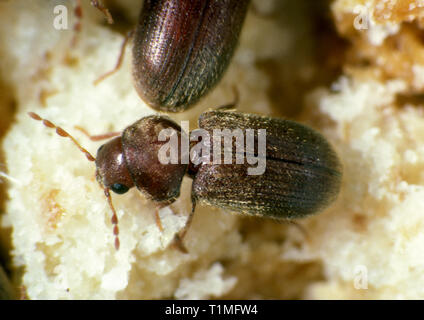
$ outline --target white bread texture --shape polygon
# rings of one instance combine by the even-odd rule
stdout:
[[[2,230],[11,230],[11,247],[12,263],[30,299],[206,299],[215,298],[258,299],[378,299],[383,298],[424,299],[424,186],[424,108],[419,99],[413,99],[424,87],[424,64],[410,62],[415,53],[395,56],[410,67],[398,70],[387,42],[398,36],[414,43],[414,31],[401,19],[390,22],[395,25],[383,38],[368,34],[373,30],[348,28],[344,16],[355,17],[353,8],[364,1],[333,1],[327,9],[338,31],[335,37],[352,40],[346,55],[339,61],[340,73],[329,83],[310,80],[322,77],[324,61],[314,61],[315,52],[311,51],[320,31],[308,32],[308,1],[254,1],[255,9],[249,11],[234,59],[219,85],[193,108],[183,113],[167,115],[176,121],[189,120],[191,128],[196,128],[198,117],[203,110],[233,102],[233,86],[237,87],[240,97],[238,111],[292,118],[313,127],[326,137],[338,152],[344,168],[342,189],[336,201],[324,212],[297,222],[298,226],[236,215],[210,206],[197,206],[193,222],[184,241],[190,253],[184,254],[169,245],[175,233],[184,226],[191,207],[190,195],[191,179],[184,178],[180,197],[173,205],[159,210],[164,232],[155,225],[155,205],[134,188],[124,195],[111,195],[119,218],[120,250],[115,250],[111,212],[103,192],[95,178],[95,167],[71,142],[28,116],[26,112],[33,111],[64,128],[94,155],[103,142],[92,142],[74,126],[81,126],[93,134],[122,130],[140,118],[156,112],[142,101],[134,90],[131,77],[131,49],[127,49],[121,70],[94,87],[93,81],[115,65],[124,36],[105,23],[103,16],[86,3],[80,32],[74,45],[70,45],[74,32],[73,2],[67,1],[69,30],[54,29],[54,8],[62,3],[58,0],[42,1],[13,0],[0,3],[0,73],[2,86],[7,87],[15,101],[14,122],[8,123],[7,133],[2,138],[4,166],[0,167],[8,195],[1,218]],[[108,5],[119,9],[134,24],[134,1],[107,1]],[[420,11],[414,15],[415,29],[420,30]],[[368,64],[357,63],[366,56]],[[0,116],[7,110],[0,105]]]

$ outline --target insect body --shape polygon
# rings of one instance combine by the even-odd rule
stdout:
[[[235,50],[250,0],[145,0],[134,32],[130,33],[133,37],[133,52],[132,71],[135,88],[142,99],[154,109],[169,112],[176,112],[183,111],[190,107],[215,86],[227,68]],[[128,36],[123,45],[118,63],[114,70],[99,78],[96,83],[112,73],[121,65],[124,49],[128,40]]]
[[[193,178],[192,191],[193,209],[186,226],[176,237],[177,242],[183,238],[191,221],[196,203],[200,202],[241,213],[277,219],[289,219],[305,217],[321,210],[334,200],[339,191],[342,172],[340,161],[329,143],[317,132],[296,122],[244,113],[215,110],[204,112],[199,119],[199,129],[203,130],[203,134],[195,146],[191,140],[191,150],[201,150],[185,164],[182,150],[178,155],[177,163],[163,163],[160,157],[161,150],[169,141],[158,141],[161,130],[171,129],[180,139],[184,134],[179,126],[167,117],[157,115],[145,117],[126,128],[120,137],[116,137],[99,148],[96,159],[96,177],[103,187],[113,210],[108,189],[121,195],[134,186],[152,200],[163,206],[172,203],[179,196],[182,179],[186,173]],[[220,151],[226,155],[225,135],[223,144],[215,142],[216,132],[228,129],[231,133],[230,142],[229,160],[244,158],[254,158],[266,166],[252,174],[250,162],[225,161],[220,163],[210,157]],[[235,132],[242,132],[242,149],[237,149],[237,137],[231,135]],[[44,119],[46,126],[57,128],[59,135],[69,136],[64,130],[56,127]],[[38,115],[30,114],[35,120],[42,120]],[[87,150],[77,146],[87,154]]]
[[[326,140],[317,132],[296,122],[274,118],[234,112],[211,111],[201,114],[199,121],[199,127],[208,130],[211,134],[214,129],[266,129],[266,147],[265,151],[266,167],[262,174],[248,174],[249,165],[225,164],[218,165],[211,163],[200,165],[193,181],[192,196],[198,201],[230,210],[259,216],[280,219],[289,219],[303,217],[318,212],[334,200],[339,191],[341,178],[341,165],[336,154]]]

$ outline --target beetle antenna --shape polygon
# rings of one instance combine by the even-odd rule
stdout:
[[[89,161],[96,161],[95,157],[90,154],[87,150],[80,145],[76,139],[63,129],[62,128],[57,126],[50,121],[41,117],[37,114],[33,112],[28,112],[28,115],[33,119],[38,121],[42,121],[42,122],[45,126],[49,128],[56,129],[56,132],[59,136],[64,137],[70,138],[74,144],[78,147],[80,151],[84,153],[86,157]]]
[[[28,112],[28,115],[33,119],[38,121],[42,121],[45,126],[49,128],[56,129],[56,133],[60,136],[70,138],[75,145],[83,152],[89,161],[95,161],[95,157],[91,155],[88,151],[79,144],[78,141],[62,128],[57,126],[50,121],[41,117],[37,114],[33,112]],[[113,232],[115,237],[115,247],[117,251],[120,246],[119,237],[118,218],[115,209],[113,205],[111,196],[108,188],[103,187],[105,195],[107,199],[109,205],[112,211],[112,216],[111,221],[114,226]]]
[[[74,47],[77,41],[77,33],[80,33],[82,28],[83,9],[82,8],[81,0],[76,0],[76,4],[74,10],[74,14],[76,18],[76,21],[73,27],[75,33],[71,41],[71,47]],[[97,0],[90,0],[90,4],[102,12],[106,19],[109,24],[113,24],[114,22],[112,16],[107,8],[101,3]]]
[[[99,141],[107,139],[121,135],[121,132],[111,132],[103,134],[97,135],[92,135],[84,128],[80,126],[76,125],[75,124],[74,128],[80,131],[85,135],[92,141]]]
[[[115,238],[115,249],[118,250],[119,250],[120,247],[119,234],[118,219],[116,211],[113,205],[111,196],[109,190],[109,189],[104,187],[104,192],[110,207],[112,211],[113,216],[112,214],[111,222],[114,226],[113,231]]]
[[[107,8],[101,3],[97,0],[91,0],[90,2],[92,6],[96,7],[99,10],[103,13],[109,24],[113,24],[114,22],[112,16]]]

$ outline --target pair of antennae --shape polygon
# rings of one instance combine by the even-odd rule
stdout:
[[[78,148],[82,152],[83,152],[88,160],[94,162],[96,159],[91,153],[81,146],[75,138],[66,131],[60,127],[56,126],[55,124],[48,120],[41,117],[37,114],[33,112],[28,112],[28,114],[31,118],[35,120],[40,121],[47,127],[55,130],[58,135],[65,138],[69,138]],[[111,222],[114,226],[113,231],[115,238],[115,247],[118,251],[120,246],[119,236],[118,219],[115,208],[114,208],[109,190],[109,189],[102,185],[103,190],[106,197],[109,205],[112,211],[112,215]],[[108,134],[103,136],[108,137]]]

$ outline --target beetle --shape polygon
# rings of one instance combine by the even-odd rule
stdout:
[[[133,37],[132,61],[132,75],[135,88],[140,97],[154,109],[167,112],[181,112],[192,106],[213,88],[219,81],[227,68],[234,53],[246,14],[250,0],[145,0],[135,30],[131,31],[124,41],[118,62],[114,70],[105,74],[96,80],[96,84],[117,70],[121,65],[126,44],[129,38]]]
[[[330,204],[336,197],[341,186],[342,167],[336,152],[322,135],[308,127],[293,121],[219,109],[202,112],[198,122],[199,130],[203,130],[202,136],[195,130],[190,133],[191,156],[188,162],[183,161],[183,149],[179,152],[175,163],[164,163],[160,156],[164,146],[172,140],[159,139],[163,130],[169,130],[180,139],[185,135],[180,126],[168,117],[161,115],[153,115],[142,118],[126,128],[121,135],[102,145],[94,158],[65,131],[34,113],[29,114],[33,119],[43,121],[46,126],[55,128],[59,135],[70,138],[96,165],[96,178],[104,189],[113,213],[112,221],[115,226],[116,247],[119,248],[116,212],[113,207],[109,190],[121,195],[134,186],[145,195],[160,206],[169,205],[179,197],[182,178],[187,174],[193,179],[191,196],[193,205],[185,227],[175,235],[174,242],[183,252],[187,252],[182,242],[192,219],[196,204],[203,203],[238,213],[282,220],[289,220],[305,217],[320,211]],[[267,164],[260,173],[251,174],[252,167],[249,161],[240,163],[232,161],[241,155],[242,160],[249,157],[265,160]],[[216,132],[221,132],[228,129],[230,145],[229,157],[231,161],[226,162],[225,157],[228,145],[220,143],[222,136],[215,140]],[[219,151],[224,151],[224,163],[209,159]],[[234,132],[246,133],[241,139],[244,149],[237,149],[238,143]],[[211,151],[206,154],[207,146]]]

